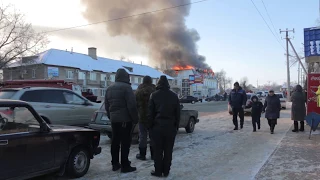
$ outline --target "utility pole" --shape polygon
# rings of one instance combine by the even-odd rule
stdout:
[[[259,87],[258,83],[258,79],[257,82],[257,89]]]
[[[298,63],[298,84],[300,84],[300,63]]]
[[[286,48],[287,64],[287,100],[289,103],[291,98],[290,97],[291,90],[290,85],[290,69],[289,54],[289,37],[288,33],[291,32],[295,33],[294,32],[294,28],[293,30],[288,30],[288,28],[285,29],[287,30],[282,31],[280,28],[280,35],[283,32],[287,33],[286,34]]]

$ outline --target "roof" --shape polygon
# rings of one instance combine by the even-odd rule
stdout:
[[[149,66],[145,65],[137,64],[124,61],[117,60],[99,57],[98,56],[96,60],[92,58],[86,54],[71,52],[63,50],[53,49],[48,50],[38,54],[38,57],[33,64],[43,64],[57,66],[61,66],[68,67],[77,68],[84,71],[95,71],[110,72],[114,73],[120,68],[124,68],[129,74],[133,75],[144,76],[148,75],[153,78],[158,78],[162,75],[166,75],[168,79],[173,79],[172,77],[165,74]],[[13,63],[8,67],[16,67],[22,65],[19,63]],[[132,68],[132,72],[125,68],[126,67]]]

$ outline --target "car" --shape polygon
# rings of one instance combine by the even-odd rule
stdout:
[[[103,104],[98,111],[96,111],[93,116],[90,123],[89,124],[89,128],[96,130],[98,130],[102,133],[107,135],[111,140],[112,136],[112,129],[110,120],[107,116],[104,103]],[[180,105],[181,110],[180,119],[180,123],[179,128],[185,128],[186,132],[189,133],[193,133],[195,128],[196,123],[200,122],[199,121],[198,116],[198,111],[194,110],[183,110],[184,106]],[[139,138],[138,132],[139,132],[138,126],[136,126],[133,131],[133,139],[136,144]]]
[[[29,102],[45,121],[49,124],[71,125],[78,126],[87,126],[90,121],[92,114],[99,108],[101,104],[97,103],[91,102],[79,94],[72,91],[68,89],[61,88],[41,87],[26,87],[22,88],[2,88],[0,91],[0,99],[5,99],[20,100],[24,101]]]
[[[246,93],[247,97],[247,100],[246,105],[248,105],[253,102],[251,100],[252,96],[258,96],[254,93]],[[230,105],[229,103],[228,106],[228,111],[230,115],[233,115],[231,106]],[[251,113],[251,108],[245,108],[244,111],[244,113]]]
[[[180,103],[189,103],[193,104],[199,101],[199,99],[195,97],[191,96],[183,96],[183,97],[179,99]]]
[[[282,109],[286,109],[286,99],[283,93],[281,92],[276,92],[275,95],[277,95],[279,98],[281,103],[281,107]]]
[[[53,173],[60,175],[67,174],[73,178],[83,177],[87,172],[90,166],[90,161],[96,155],[101,154],[101,147],[99,147],[100,136],[100,132],[86,128],[57,125],[48,125],[28,102],[13,100],[0,100],[0,154],[1,164],[0,179],[26,179]]]

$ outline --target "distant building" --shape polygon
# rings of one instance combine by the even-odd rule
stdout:
[[[3,69],[3,80],[21,80],[44,79],[57,79],[75,83],[81,86],[84,90],[91,89],[96,96],[104,97],[106,87],[107,87],[115,82],[115,74],[118,68],[124,68],[130,75],[130,81],[134,90],[141,84],[144,76],[149,75],[153,80],[153,84],[156,84],[160,76],[165,74],[151,67],[145,65],[132,63],[124,61],[110,59],[106,58],[98,57],[96,48],[88,48],[88,54],[84,54],[61,50],[51,49],[32,57],[25,57]],[[171,85],[174,79],[167,75],[166,75]]]

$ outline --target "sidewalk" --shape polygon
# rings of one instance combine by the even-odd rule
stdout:
[[[259,180],[266,179],[270,180],[277,179],[281,179],[300,180],[304,179],[309,180],[313,180],[320,179],[320,135],[319,130],[315,131],[312,135],[311,140],[308,139],[309,132],[310,130],[309,126],[305,127],[305,132],[294,133],[289,130],[281,142],[265,164],[263,166],[258,173],[255,178]]]

